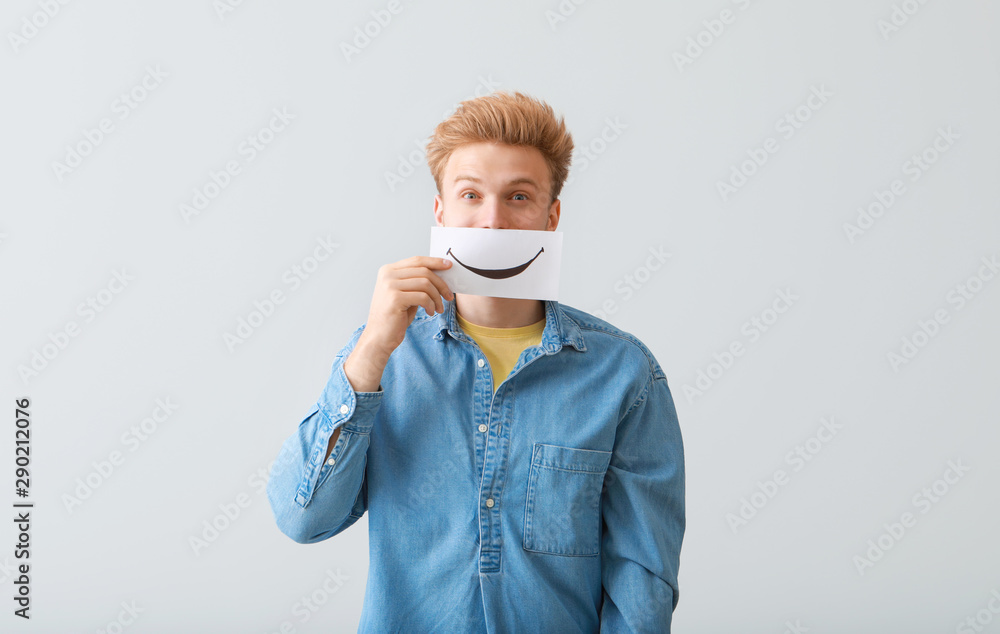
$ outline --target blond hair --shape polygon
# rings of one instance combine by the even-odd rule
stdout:
[[[461,145],[482,142],[500,143],[514,146],[533,147],[541,153],[548,167],[551,180],[551,197],[553,201],[558,198],[569,170],[574,144],[562,117],[557,120],[552,107],[542,101],[521,93],[496,92],[488,95],[461,102],[455,112],[437,126],[427,146],[427,160],[439,193],[441,193],[444,168],[453,151]]]

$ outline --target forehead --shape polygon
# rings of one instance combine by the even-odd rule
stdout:
[[[445,181],[452,185],[458,177],[471,176],[485,182],[505,182],[511,180],[528,178],[542,187],[546,186],[549,180],[548,167],[541,152],[533,147],[488,143],[476,143],[459,146],[453,151],[444,170]]]

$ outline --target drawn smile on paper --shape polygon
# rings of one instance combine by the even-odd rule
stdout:
[[[472,267],[461,262],[452,252],[450,247],[445,255],[450,255],[462,266],[468,270],[480,276],[492,279],[506,279],[517,275],[523,272],[544,250],[543,246],[534,257],[524,263],[514,267],[503,269],[484,269]]]

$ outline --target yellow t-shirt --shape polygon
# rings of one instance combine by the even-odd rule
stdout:
[[[472,324],[456,313],[461,328],[474,340],[484,353],[491,368],[495,391],[512,370],[524,349],[528,347],[540,344],[546,322],[545,318],[535,323],[527,326],[512,328],[494,328]]]

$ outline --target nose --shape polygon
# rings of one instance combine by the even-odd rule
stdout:
[[[479,221],[478,226],[482,228],[501,229],[507,228],[507,220],[504,208],[499,200],[493,196],[485,198],[480,206],[479,213]]]

